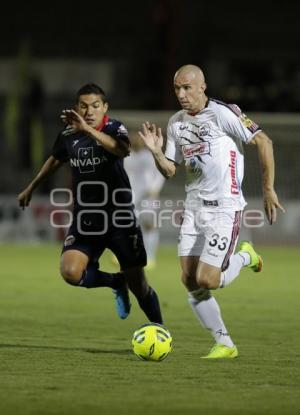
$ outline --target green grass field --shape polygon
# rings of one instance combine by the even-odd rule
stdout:
[[[0,413],[4,415],[53,414],[123,415],[150,414],[222,414],[291,415],[300,413],[300,336],[299,321],[300,309],[299,248],[260,248],[265,260],[265,271],[258,275],[247,270],[229,287],[216,293],[228,328],[239,349],[240,358],[229,361],[202,361],[199,356],[208,352],[213,343],[210,335],[201,328],[188,305],[185,290],[181,285],[179,267],[175,247],[161,247],[157,269],[148,273],[149,280],[159,293],[166,324],[173,335],[174,349],[168,358],[160,363],[139,361],[131,351],[131,335],[138,326],[147,322],[134,299],[130,317],[122,322],[116,315],[112,294],[109,289],[88,290],[69,286],[63,282],[58,273],[60,246],[11,246],[1,245],[0,250],[1,266],[0,313],[1,319],[0,342]],[[103,269],[112,269],[107,255],[102,260]]]

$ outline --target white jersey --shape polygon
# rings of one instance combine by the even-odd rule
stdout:
[[[124,167],[129,177],[133,192],[135,204],[140,204],[142,200],[150,197],[150,195],[158,195],[162,188],[165,180],[161,173],[157,169],[152,155],[148,149],[142,149],[136,152],[131,152],[130,156],[124,159]]]
[[[219,210],[242,210],[245,205],[241,187],[244,173],[244,160],[242,142],[249,143],[255,134],[261,131],[258,125],[245,116],[237,106],[233,104],[228,105],[220,101],[209,99],[205,108],[195,115],[190,115],[184,110],[177,112],[169,119],[165,156],[179,165],[184,161],[186,168],[186,181],[187,205],[191,208],[200,206],[208,210],[212,208]]]

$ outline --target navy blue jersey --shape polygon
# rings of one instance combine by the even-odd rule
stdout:
[[[72,171],[74,212],[76,216],[81,210],[103,210],[111,215],[115,210],[133,211],[131,188],[128,177],[123,165],[123,160],[117,156],[107,151],[94,139],[82,132],[76,132],[68,125],[58,136],[52,150],[52,154],[54,158],[62,162],[69,162]],[[121,122],[109,118],[105,116],[100,131],[118,140],[129,142],[127,131]]]

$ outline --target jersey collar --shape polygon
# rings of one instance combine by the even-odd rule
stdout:
[[[109,120],[109,116],[105,115],[104,116],[102,121],[96,128],[96,130],[100,132],[107,124]]]
[[[205,106],[201,109],[201,110],[194,113],[189,113],[188,111],[188,115],[193,116],[195,116],[200,113],[206,108],[208,107],[209,101],[210,100],[208,96],[207,99]]]

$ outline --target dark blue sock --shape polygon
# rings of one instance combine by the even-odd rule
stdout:
[[[85,271],[84,271],[81,279],[78,285],[87,288],[105,287],[109,287],[114,289],[120,287],[120,279],[124,277],[119,273],[109,273],[98,270],[97,266],[94,264],[89,264]]]
[[[138,303],[139,303],[141,309],[143,310],[150,322],[153,322],[161,324],[163,323],[162,318],[158,297],[155,291],[150,287],[149,288],[148,294],[144,298],[138,299]]]

